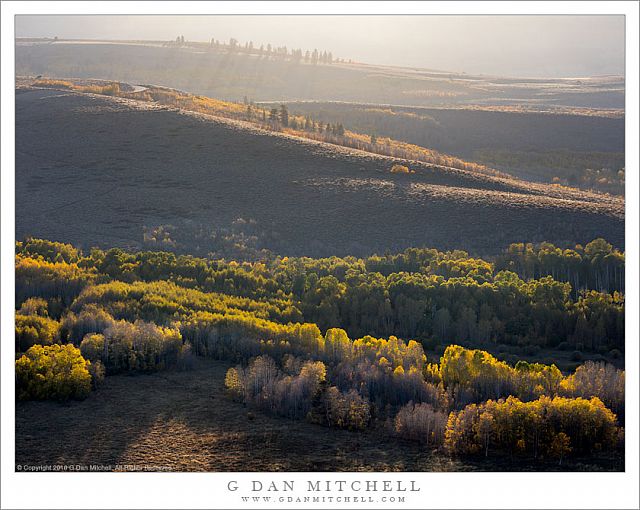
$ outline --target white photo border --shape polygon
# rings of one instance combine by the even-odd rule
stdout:
[[[261,508],[482,508],[639,508],[638,434],[639,282],[639,251],[638,64],[638,3],[597,1],[523,2],[484,1],[480,2],[294,2],[279,1],[259,2],[157,2],[141,1],[119,2],[2,2],[1,33],[2,40],[1,197],[1,352],[2,414],[1,504],[2,508]],[[13,340],[15,291],[14,264],[15,231],[14,16],[21,14],[220,14],[332,14],[349,15],[382,14],[435,15],[439,14],[466,15],[577,15],[596,14],[626,15],[626,278],[626,471],[622,473],[239,473],[21,473],[15,467],[15,398]],[[300,488],[310,480],[385,481],[415,481],[421,492],[389,493],[394,496],[406,495],[404,502],[382,501],[383,493],[375,493],[376,500],[363,502],[338,500],[306,503],[288,501],[286,497],[309,496],[306,492],[269,494],[285,498],[284,502],[243,501],[241,496],[252,496],[249,490],[229,491],[229,482],[237,482],[240,487],[248,487],[252,480],[260,480],[265,486],[271,481],[293,480]]]

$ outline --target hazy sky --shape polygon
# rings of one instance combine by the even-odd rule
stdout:
[[[243,43],[251,39],[258,47],[261,43],[292,48],[329,50],[336,56],[369,63],[409,66],[474,73],[520,76],[580,76],[624,73],[624,16],[17,16],[15,34],[19,37],[38,37],[169,40],[183,34],[187,40],[228,40],[231,36]]]

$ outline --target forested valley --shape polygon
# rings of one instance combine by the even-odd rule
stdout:
[[[314,258],[271,256],[259,261],[238,261],[161,252],[93,249],[86,253],[71,245],[29,237],[16,243],[16,394],[19,401],[85,399],[114,375],[178,371],[189,372],[199,359],[217,359],[229,364],[224,381],[228,399],[261,413],[364,434],[374,431],[455,457],[488,459],[507,458],[514,462],[551,462],[561,465],[573,456],[595,455],[624,456],[624,254],[600,237],[583,245],[559,248],[550,243],[509,245],[495,258],[477,259],[464,252],[418,248],[362,258],[346,257]]]

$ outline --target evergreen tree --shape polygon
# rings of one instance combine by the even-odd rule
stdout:
[[[288,110],[285,104],[281,104],[280,109],[280,120],[283,126],[287,127],[289,124],[289,117]]]

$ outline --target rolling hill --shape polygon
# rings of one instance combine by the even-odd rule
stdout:
[[[256,101],[308,100],[319,101],[341,101],[418,106],[483,104],[488,105],[530,105],[537,108],[541,105],[614,109],[624,108],[624,78],[619,76],[604,76],[575,79],[541,79],[469,75],[464,73],[376,65],[353,62],[314,65],[276,55],[260,55],[255,48],[250,54],[240,48],[232,49],[227,46],[211,47],[209,43],[187,42],[179,46],[167,41],[104,41],[36,39],[16,39],[16,75],[45,75],[55,77],[96,78],[161,85],[228,100],[242,100],[243,96]]]
[[[479,107],[433,108],[371,105],[339,102],[328,103],[310,102],[287,102],[288,110],[299,115],[309,115],[321,122],[340,123],[351,130],[375,135],[380,138],[385,136],[450,154],[503,171],[524,179],[543,182],[558,182],[586,189],[591,189],[624,195],[624,151],[625,121],[623,112],[555,108],[545,111],[536,111],[529,106],[515,107]]]
[[[512,242],[548,240],[559,245],[582,243],[601,236],[624,248],[624,198],[496,176],[382,156],[256,128],[242,122],[193,113],[151,103],[66,91],[23,88],[16,90],[16,237],[35,236],[75,243],[86,248],[93,246],[149,247],[203,253],[244,244],[286,255],[359,255],[426,245],[443,249],[462,248],[478,254],[494,254]],[[407,175],[390,173],[391,166],[400,162],[416,172]]]

